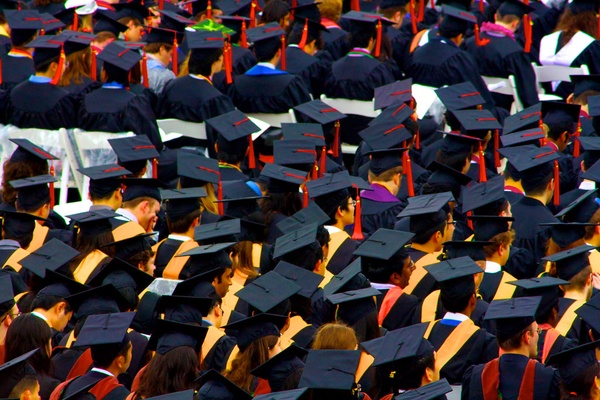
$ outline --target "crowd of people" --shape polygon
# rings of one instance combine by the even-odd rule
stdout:
[[[600,199],[596,186],[600,177],[600,50],[597,1],[479,0],[319,0],[198,0],[186,1],[3,0],[0,6],[0,123],[11,128],[126,133],[108,140],[117,163],[86,165],[75,172],[87,178],[79,200],[72,190],[68,199],[86,211],[73,213],[68,205],[55,210],[55,167],[60,167],[60,148],[24,135],[11,135],[13,151],[2,164],[0,227],[0,398],[27,400],[112,400],[375,399],[600,399]],[[580,68],[568,81],[537,82],[537,65]],[[197,135],[172,135],[158,129],[162,118],[196,123]],[[489,89],[483,77],[508,78],[515,86],[515,97]],[[328,104],[328,99],[360,100],[365,112],[345,114]],[[297,121],[264,128],[258,120],[261,114]],[[414,84],[430,87],[430,100],[413,94]],[[540,92],[554,100],[540,102]]]

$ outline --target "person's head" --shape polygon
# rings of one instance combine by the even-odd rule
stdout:
[[[454,17],[455,16],[446,15],[438,25],[438,29],[439,35],[445,38],[450,39],[458,45],[462,42],[464,35],[468,28],[468,22],[462,19]]]
[[[407,390],[416,389],[427,383],[433,382],[439,380],[439,370],[435,367],[436,353],[431,345],[427,340],[422,339],[417,356],[402,360],[393,364],[390,376],[394,394],[401,390]]]
[[[10,159],[6,160],[3,165],[2,188],[2,200],[7,203],[12,204],[16,203],[17,193],[16,189],[8,183],[11,181],[36,176],[48,174],[49,168],[48,163],[46,160],[33,156],[29,156],[27,152],[19,148],[17,148]]]
[[[560,385],[561,399],[570,400],[594,400],[600,398],[600,363],[589,360],[589,366],[578,373],[574,376],[569,376],[568,381],[562,380]]]
[[[441,289],[440,299],[443,307],[446,311],[454,313],[461,313],[469,316],[474,309],[476,304],[476,288],[474,276],[472,275],[466,277],[458,278],[440,283]]]
[[[501,6],[495,15],[496,24],[500,24],[515,33],[521,22],[520,18],[517,15],[505,13]]]
[[[325,272],[321,270],[321,265],[324,257],[322,245],[316,240],[311,244],[300,248],[284,255],[275,261],[285,261],[307,270],[323,274]]]
[[[40,385],[37,378],[37,375],[33,374],[28,374],[23,377],[12,390],[8,396],[8,398],[14,399],[25,400],[40,400]]]
[[[133,200],[124,201],[122,206],[123,208],[131,211],[137,218],[140,225],[146,230],[154,226],[158,218],[157,215],[160,210],[160,202],[156,199],[152,197],[147,197],[143,196],[132,199]]]
[[[95,367],[107,370],[118,371],[118,374],[123,373],[129,368],[132,357],[132,346],[128,333],[121,343],[113,344],[95,345],[91,346],[91,356]]]
[[[510,248],[514,239],[516,234],[514,230],[510,230],[499,234],[488,240],[493,243],[485,246],[483,248],[487,259],[495,259],[501,265],[505,265],[508,260],[510,253]]]
[[[304,51],[311,55],[315,55],[316,51],[322,49],[324,44],[321,36],[321,32],[318,26],[311,22],[308,22],[307,29],[307,36],[305,42]],[[303,19],[298,19],[298,21],[293,23],[287,37],[287,43],[297,45],[301,43],[305,24]]]
[[[379,173],[369,170],[368,177],[370,182],[383,183],[387,183],[391,185],[393,194],[397,193],[400,187],[402,175],[403,170],[401,166],[397,166],[385,171]]]
[[[345,227],[354,223],[355,202],[347,189],[344,189],[313,198],[315,202],[324,212],[326,212],[330,219],[326,224],[328,225],[341,226]]]
[[[374,45],[377,35],[377,29],[375,23],[367,23],[361,22],[353,21],[353,29],[351,29],[349,37],[350,47],[353,48],[355,47],[368,49],[370,50]]]
[[[520,172],[521,184],[527,196],[532,197],[539,197],[544,199],[546,203],[549,202],[554,191],[554,182],[553,163],[549,162],[541,166],[532,170],[528,170]]]
[[[445,152],[440,150],[437,155],[436,161],[451,168],[464,174],[467,172],[470,167],[470,163],[472,154],[470,151],[450,153]]]
[[[290,12],[288,3],[282,0],[270,0],[265,6],[260,19],[260,23],[263,24],[274,22],[278,23],[285,30],[289,24],[289,20]]]
[[[131,16],[126,16],[118,20],[121,24],[126,25],[128,29],[124,33],[125,39],[126,41],[137,42],[141,41],[144,34],[144,28],[142,22],[136,18]]]
[[[229,288],[233,283],[232,279],[235,271],[232,267],[223,268],[223,272],[215,277],[212,283],[218,295],[222,298],[224,298],[229,290]]]
[[[125,261],[152,276],[156,267],[155,265],[156,253],[152,249],[148,249],[142,251],[135,254]]]
[[[569,280],[570,284],[566,287],[568,290],[581,291],[585,290],[589,291],[588,296],[591,295],[591,282],[592,268],[588,265],[571,278]]]
[[[53,335],[52,330],[44,320],[32,314],[24,314],[14,319],[7,331],[5,341],[6,351],[5,360],[11,360],[35,349],[40,349],[28,359],[28,363],[39,373],[52,374],[53,366],[51,358],[52,346],[51,340]]]
[[[173,50],[173,46],[171,44],[163,43],[149,43],[144,47],[144,51],[149,54],[150,54],[160,61],[163,65],[167,66],[170,64]]]
[[[186,346],[179,346],[163,354],[156,353],[148,363],[137,390],[137,394],[143,398],[147,398],[192,389],[194,388],[194,382],[197,377],[199,366],[199,360],[198,355],[192,347]]]
[[[312,344],[312,349],[317,350],[354,350],[358,348],[358,340],[355,332],[351,327],[339,322],[328,323],[321,326],[316,333],[315,338]]]
[[[192,49],[190,53],[188,64],[188,71],[190,74],[201,75],[208,77],[210,77],[222,70],[223,66],[223,49]]]
[[[237,354],[232,362],[231,367],[224,371],[224,376],[248,392],[252,391],[254,378],[250,373],[251,370],[259,366],[270,358],[279,346],[280,337],[272,335],[268,335],[255,340]]]
[[[563,151],[566,147],[570,140],[570,138],[575,132],[577,128],[573,121],[569,119],[557,121],[552,124],[546,124],[547,128],[547,134],[548,138],[558,145],[560,151]]]
[[[529,357],[533,358],[537,356],[538,350],[539,330],[537,322],[534,322],[516,334],[508,338],[497,337],[498,343],[500,348],[505,351],[514,351],[519,350],[526,351]]]
[[[598,38],[596,13],[594,9],[586,10],[575,10],[570,6],[566,7],[557,24],[555,31],[562,31],[564,35],[561,35],[561,45],[563,45],[569,41],[576,33],[580,31],[595,38]]]
[[[318,3],[317,6],[321,12],[321,17],[328,19],[334,22],[338,22],[341,16],[342,10],[342,0],[324,0]]]
[[[224,138],[223,135],[219,135],[215,148],[217,152],[217,157],[219,161],[234,165],[240,165],[248,153],[249,151],[249,143],[246,137],[236,139],[229,141]]]
[[[451,240],[454,232],[454,223],[452,214],[444,208],[437,212],[420,215],[414,215],[410,217],[410,231],[415,233],[412,242],[420,245],[431,244],[439,251],[442,247],[442,243]]]
[[[395,285],[401,288],[408,286],[411,274],[415,267],[413,262],[406,251],[407,250],[401,249],[388,260],[386,261],[374,258],[366,257],[362,257],[362,269],[364,274],[370,281],[378,283],[391,284]]]
[[[97,32],[95,40],[91,43],[91,47],[96,49],[101,52],[104,48],[117,39],[117,38],[114,33],[107,31],[103,31],[98,33]]]
[[[277,64],[281,56],[281,36],[275,36],[266,39],[255,42],[253,51],[255,55],[258,62],[269,62],[273,64]],[[284,33],[282,30],[281,32],[283,35]]]
[[[34,299],[31,305],[31,309],[35,311],[41,311],[51,324],[52,328],[60,332],[64,329],[70,320],[73,314],[73,311],[70,305],[62,297],[54,295],[48,295],[44,293],[44,289],[42,289]]]
[[[86,47],[88,48],[71,53],[66,56],[66,67],[62,76],[59,82],[59,86],[68,86],[72,84],[79,84],[83,83],[83,77],[90,78],[91,76],[91,47]]]
[[[168,213],[166,219],[168,228],[171,233],[185,233],[192,229],[200,224],[200,219],[201,213],[200,209],[199,209],[187,214],[181,218],[175,219],[170,217]]]

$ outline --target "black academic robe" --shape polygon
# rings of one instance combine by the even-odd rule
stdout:
[[[40,372],[36,374],[40,388],[39,392],[40,400],[49,400],[51,395],[53,391],[61,382],[61,381],[43,373]]]
[[[559,166],[560,176],[559,174],[560,182],[560,193],[565,193],[574,189],[577,187],[577,175],[575,172],[573,165],[573,156],[565,154],[562,152],[556,152],[559,156],[558,162]]]
[[[529,358],[523,355],[509,354],[503,354],[499,360],[499,385],[498,389],[504,400],[517,400],[521,383]],[[559,385],[560,379],[557,370],[551,367],[538,363],[535,368],[534,386],[534,394],[533,398],[537,400],[555,400],[561,399]],[[462,385],[461,400],[483,400],[481,377],[485,364],[481,364],[467,369],[462,380]]]
[[[283,232],[278,228],[277,229],[277,224],[287,218],[289,216],[279,213],[273,214],[272,220],[268,228],[268,235],[266,241],[267,244],[275,245],[276,239],[281,236],[283,236]]]
[[[324,78],[329,72],[328,64],[321,60],[305,52],[297,46],[291,45],[286,48],[286,72],[301,77],[305,85],[308,89],[314,99],[319,99],[324,90]],[[277,68],[281,68],[280,64]]]
[[[248,181],[248,176],[238,169],[233,167],[220,165],[219,167],[220,177],[222,182],[229,181]]]
[[[358,241],[354,240],[349,236],[336,250],[335,252],[331,252],[328,254],[328,258],[327,269],[335,275],[337,274],[347,267],[356,257],[353,253],[357,249],[360,244]]]
[[[381,326],[389,331],[403,328],[412,325],[415,318],[416,312],[421,302],[416,296],[407,293],[403,293],[395,302],[383,320]],[[377,304],[379,310],[388,290],[380,289],[381,295],[376,296]]]
[[[430,273],[426,273],[422,278],[416,285],[412,291],[413,295],[422,300],[424,299],[432,292],[436,289],[438,285],[436,280]],[[423,252],[409,247],[408,246],[407,251],[413,262],[416,263],[424,256],[427,254]],[[412,277],[410,278],[414,280],[416,278]],[[414,284],[412,281],[409,283]]]
[[[83,388],[96,382],[96,383],[107,377],[107,375],[95,371],[91,371],[86,374],[78,378],[76,378],[71,382],[67,386],[59,398],[59,400],[64,399],[75,393]],[[99,400],[125,400],[129,394],[129,391],[123,386],[118,386],[103,397],[96,398]]]
[[[174,256],[181,245],[182,241],[167,238],[166,240],[159,244],[156,252],[154,277],[162,277],[164,270],[168,264]],[[189,261],[185,264],[189,264]]]
[[[401,212],[404,207],[397,198],[384,187],[376,184],[371,184],[372,191],[364,191],[361,193],[362,211],[361,217],[362,227],[362,231],[366,239],[380,228],[393,229],[397,219],[396,216]]]
[[[214,369],[217,371],[221,371],[225,370],[231,352],[236,345],[236,339],[227,335],[220,337],[217,341],[204,357],[201,369],[206,370]],[[208,322],[203,321],[201,326],[209,327]]]
[[[573,348],[577,346],[577,342],[574,340],[565,337],[560,334],[556,339],[554,343],[551,347],[548,353],[546,360],[551,356],[563,351]],[[538,361],[542,362],[541,358],[543,351],[548,331],[546,330],[542,330],[539,335],[538,344]]]
[[[477,63],[470,54],[459,48],[452,42],[445,38],[438,36],[414,51],[409,65],[406,72],[413,79],[413,83],[435,87],[449,86],[467,81],[471,82],[484,99],[488,105],[494,105],[494,102],[489,91],[478,70]]]
[[[482,32],[480,37],[484,40],[488,38],[489,42],[484,46],[478,46],[474,37],[470,38],[464,42],[464,48],[478,61],[477,66],[481,75],[486,76],[508,78],[509,75],[514,75],[519,96],[520,99],[525,108],[529,107],[539,102],[535,77],[535,73],[530,61],[520,45],[513,39],[500,33],[495,33]],[[512,96],[492,93],[492,95],[497,106],[502,107],[510,111],[513,100]]]
[[[542,223],[550,223],[559,222],[548,208],[538,200],[528,197],[523,197],[521,200],[512,206],[512,213],[515,220],[512,226],[516,233],[514,245],[520,248],[530,251],[535,258],[537,264],[545,255],[545,250],[546,244],[550,236],[550,231],[548,227],[538,226]]]
[[[242,47],[235,44],[232,47],[232,76],[241,75],[257,64],[257,60],[253,52],[248,49]],[[213,84],[223,93],[225,93],[227,85],[226,78],[226,72],[223,70],[213,76]]]
[[[65,90],[49,83],[38,83],[27,80],[16,86],[10,93],[8,97],[6,113],[6,121],[20,128],[37,128],[53,130],[57,130],[61,128],[73,128],[77,126],[76,114],[77,108],[76,98],[72,96]],[[39,99],[44,99],[44,101],[39,101]]]
[[[500,285],[502,279],[505,272],[503,271],[496,273],[485,273],[479,287],[479,293],[484,300],[489,303],[493,300]]]
[[[401,71],[405,71],[410,58],[410,47],[414,37],[412,30],[412,24],[410,18],[404,18],[401,23],[400,27],[398,29],[389,27],[387,33],[390,39],[392,48],[392,56]]]
[[[553,7],[547,7],[543,2],[536,0],[531,0],[528,5],[535,10],[531,14],[533,23],[532,30],[532,46],[539,50],[542,37],[553,32],[556,27],[559,18],[561,14],[561,11]]]
[[[12,45],[11,38],[8,36],[0,35],[0,58],[2,58],[6,56],[10,51],[12,47]]]
[[[319,57],[324,53],[328,53],[328,55],[332,61],[336,61],[346,55],[350,49],[348,41],[348,32],[341,28],[331,26],[333,27],[328,27],[326,31],[321,32],[321,36],[324,42],[324,46],[323,51],[317,53],[317,57]]]
[[[535,277],[538,267],[534,255],[531,251],[511,246],[509,257],[506,263],[503,267],[503,269],[517,279],[526,279]]]
[[[490,361],[498,356],[498,346],[495,337],[483,329],[479,329],[465,342],[461,348],[445,365],[440,372],[440,377],[445,378],[452,384],[457,384],[461,382],[463,374],[468,367]],[[441,319],[443,320],[435,322],[428,339],[437,352],[440,349],[448,337],[454,330],[458,324],[458,321]]]
[[[30,76],[35,74],[33,59],[29,57],[17,57],[9,54],[2,58],[2,82],[0,85],[0,89],[9,90],[21,83],[27,80]]]
[[[311,101],[309,90],[304,84],[301,78],[283,71],[269,68],[260,64],[258,64],[242,75],[235,77],[232,84],[228,86],[227,94],[239,110],[245,113],[286,113],[295,106]]]
[[[525,197],[523,193],[519,193],[508,190],[505,190],[504,193],[511,206],[513,206],[518,202],[524,197]]]
[[[323,289],[319,288],[311,297],[311,304],[313,309],[312,313],[306,322],[310,324],[315,328],[317,328],[326,323],[333,322],[335,321],[335,317],[336,307],[330,302],[326,300],[324,296]]]
[[[67,86],[62,86],[63,89],[70,93],[74,95],[83,96],[88,93],[101,87],[101,84],[87,77],[83,77],[81,83],[77,83],[73,82]]]

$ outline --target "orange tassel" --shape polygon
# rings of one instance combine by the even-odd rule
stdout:
[[[473,222],[471,219],[467,218],[467,224],[469,228],[473,231],[474,231]],[[471,217],[473,214],[473,212],[472,211],[468,211],[466,214],[467,217]]]
[[[2,60],[0,57],[0,86],[3,82],[3,78],[2,77],[3,73],[2,66]]]
[[[554,162],[554,178],[555,182],[554,193],[554,205],[559,207],[560,203],[560,188],[559,167],[558,162],[556,159]]]
[[[302,34],[301,39],[298,45],[302,50],[304,50],[307,43],[308,37],[308,19],[305,19],[305,21]]]
[[[212,5],[210,0],[208,0],[206,12],[206,17],[209,19],[213,18],[212,17]]]
[[[152,176],[154,179],[158,179],[158,161],[155,157],[152,161]]]
[[[256,27],[256,9],[255,11],[256,5],[255,0],[253,0],[251,4],[250,12],[250,16],[249,16],[251,20],[250,23],[250,27],[252,28]]]
[[[376,39],[377,41],[375,49],[375,53],[374,56],[379,58],[381,50],[382,32],[382,24],[381,20],[378,20],[377,27],[377,37]]]
[[[53,209],[55,202],[54,182],[50,182],[49,184],[50,204],[50,208]],[[55,176],[55,170],[53,165],[51,165],[50,168],[50,175]]]
[[[92,80],[97,81],[97,64],[96,57],[97,53],[95,49],[92,49],[91,54],[91,69],[90,73],[91,77]]]
[[[485,162],[483,149],[481,143],[479,145],[479,182],[486,182],[487,180]]]
[[[499,135],[499,130],[495,130],[494,133],[494,149],[495,147],[494,154],[494,159],[495,167],[498,168],[501,166],[500,155],[498,149],[499,151],[500,140]]]
[[[242,23],[240,37],[240,43],[241,47],[246,48],[248,48],[247,38],[246,31],[246,24],[245,20],[242,20]]]
[[[351,0],[350,5],[352,11],[360,12],[360,4],[359,0]]]
[[[425,1],[427,0],[420,0],[419,7],[419,11],[417,20],[418,22],[422,22],[424,20],[425,8]]]
[[[479,0],[479,11],[483,14],[485,10],[484,8],[484,4],[483,0]]]
[[[599,14],[596,18],[598,19],[598,34],[600,37],[600,16]]]
[[[421,148],[420,143],[420,131],[417,131],[416,135],[415,136],[415,149],[419,150]]]
[[[364,235],[362,231],[362,225],[361,216],[362,212],[361,201],[358,189],[357,188],[356,204],[355,209],[354,228],[352,236],[352,240],[364,240]]]
[[[228,85],[232,83],[232,77],[230,63],[230,59],[229,54],[230,50],[228,44],[225,44],[224,49],[224,58],[223,56],[224,61],[226,77],[226,81]]]
[[[159,0],[159,8],[160,10],[164,10],[164,0]]]
[[[44,29],[40,29],[40,35],[43,36],[45,35],[45,30]]]
[[[59,82],[64,68],[66,57],[64,51],[64,47],[61,47],[61,50],[59,58],[58,67],[55,74],[50,83],[56,86]]]
[[[303,184],[303,208],[304,208],[308,207],[309,201],[309,196],[307,188],[305,184]]]
[[[491,41],[488,39],[481,39],[480,34],[479,26],[476,24],[474,29],[474,33],[477,47],[478,46],[485,46]],[[481,1],[480,4],[482,4]]]
[[[255,156],[253,142],[251,134],[248,138],[249,138],[249,154],[248,165],[250,169],[252,169],[256,168],[256,160]]]
[[[407,186],[408,196],[410,197],[414,197],[415,193],[414,192],[414,186],[412,172],[412,167],[409,155],[408,150],[403,153],[403,160],[405,164],[405,168],[404,169],[407,181]]]
[[[339,120],[337,121],[336,121],[334,125],[335,127],[334,139],[332,152],[333,152],[334,157],[339,157],[340,137],[340,124]]]
[[[410,9],[409,9],[411,21],[412,29],[413,34],[417,34],[418,30],[417,29],[417,20],[415,14],[415,5],[414,1],[416,0],[410,0]]]
[[[286,44],[285,35],[282,35],[281,38],[281,52],[280,65],[282,70],[285,71],[286,69]]]
[[[320,164],[319,173],[319,177],[323,177],[326,171],[326,155],[327,153],[326,146],[323,146],[321,152]]]
[[[217,193],[218,199],[222,201],[218,202],[218,214],[220,215],[224,215],[224,203],[222,202],[223,198],[223,194],[222,183],[220,177],[219,175],[218,188]]]
[[[316,161],[311,170],[311,176],[312,180],[314,180],[318,179],[319,169],[318,164]]]
[[[576,139],[574,142],[573,156],[575,157],[579,157],[580,153],[580,143],[578,139],[580,137],[581,133],[581,123],[582,122],[578,121],[577,129],[575,134],[573,135]]]
[[[178,44],[177,39],[175,34],[175,36],[173,45],[172,60],[172,68],[173,72],[177,77],[178,73]]]
[[[531,49],[532,41],[532,23],[528,14],[523,15],[523,27],[525,39],[524,50],[525,53],[530,53]]]
[[[73,31],[77,31],[78,29],[78,15],[75,13],[74,12],[72,28]]]
[[[150,87],[149,86],[149,80],[147,64],[147,56],[145,52],[144,51],[143,56],[141,62],[141,66],[143,82],[143,86],[146,88]]]

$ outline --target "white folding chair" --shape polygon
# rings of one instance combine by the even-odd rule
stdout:
[[[295,116],[293,110],[289,110],[285,113],[244,113],[249,117],[257,119],[266,123],[271,127],[280,128],[282,123],[292,123],[296,122]]]
[[[191,122],[173,118],[167,119],[156,120],[161,133],[161,137],[164,142],[183,136],[203,140],[207,140],[207,137],[205,123]]]
[[[69,165],[64,147],[62,145],[61,136],[66,133],[66,129],[62,128],[58,130],[50,130],[34,128],[24,128],[22,129],[12,125],[9,125],[0,127],[0,145],[1,149],[0,158],[0,174],[4,160],[8,159],[17,146],[8,139],[22,138],[27,139],[60,159],[50,162],[50,165],[54,167],[54,172],[55,176],[60,177],[60,185],[59,198],[57,204],[66,204],[70,177]]]
[[[532,62],[536,78],[536,83],[538,91],[538,96],[540,101],[557,100],[563,100],[560,96],[545,93],[544,89],[542,88],[541,83],[552,82],[554,87],[558,85],[561,81],[570,82],[570,75],[589,75],[589,68],[585,64],[578,67],[572,67],[557,65],[538,66],[538,65]]]
[[[411,88],[412,94],[416,102],[416,111],[418,118],[422,119],[427,113],[438,97],[435,94],[435,90],[438,88],[417,84],[413,84]]]
[[[343,114],[347,114],[356,115],[373,118],[377,117],[382,112],[379,110],[374,110],[374,100],[368,101],[355,100],[340,98],[329,98],[323,94],[321,97],[321,101],[322,101],[331,107],[336,109]]]
[[[507,78],[496,77],[482,76],[482,77],[488,88],[490,92],[502,94],[509,95],[513,97],[513,102],[511,106],[511,114],[513,114],[524,109],[523,105],[519,97],[514,76],[511,75]]]

